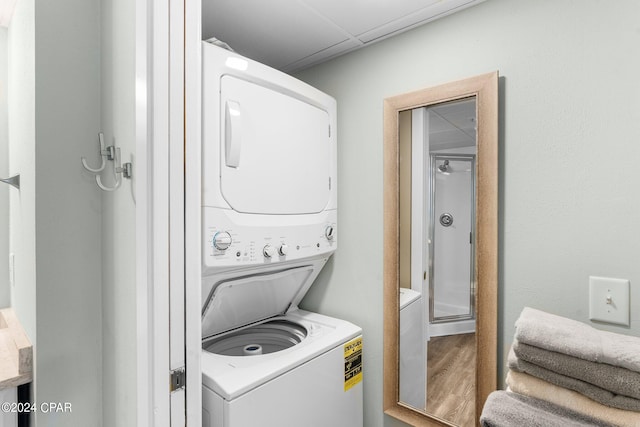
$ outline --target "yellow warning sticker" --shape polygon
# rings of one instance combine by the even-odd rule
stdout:
[[[344,386],[344,391],[347,391],[362,381],[363,374],[362,371],[362,337],[358,337],[344,345],[344,371],[345,375]]]

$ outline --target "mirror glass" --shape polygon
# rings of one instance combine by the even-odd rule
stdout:
[[[476,124],[476,99],[463,99],[400,112],[400,244],[401,250],[399,308],[400,326],[399,379],[399,402],[461,426],[474,426],[475,406],[475,271],[474,264]],[[411,264],[417,264],[417,268],[411,271]]]
[[[486,396],[496,388],[497,196],[497,72],[459,82],[387,99],[385,105],[385,413],[414,425],[436,425],[475,426]]]

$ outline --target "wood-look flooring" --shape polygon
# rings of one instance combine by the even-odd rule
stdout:
[[[434,337],[428,342],[427,355],[427,412],[461,427],[471,427],[476,425],[475,416],[475,363],[476,359],[475,342],[475,333]]]

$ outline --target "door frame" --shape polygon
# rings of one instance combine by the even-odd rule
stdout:
[[[199,66],[200,4],[194,0],[136,0],[135,108],[137,169],[136,176],[136,242],[137,378],[137,423],[138,427],[201,426],[200,322],[199,227],[186,227],[186,224],[199,224],[199,218],[200,70]],[[170,392],[170,372],[178,368],[186,368],[186,386]]]
[[[429,167],[427,171],[429,175],[428,190],[423,197],[429,198],[427,215],[429,223],[426,234],[422,237],[423,245],[428,245],[428,265],[430,266],[428,274],[429,280],[428,290],[429,298],[429,315],[426,319],[429,325],[464,320],[475,320],[475,295],[476,291],[475,274],[475,217],[476,195],[475,184],[476,154],[464,154],[441,152],[427,153]],[[436,221],[436,162],[444,157],[448,160],[467,161],[471,164],[470,187],[470,211],[469,226],[470,230],[469,275],[469,313],[465,314],[444,316],[436,318],[435,312],[436,294],[436,284],[435,280],[436,266]]]
[[[202,40],[201,19],[201,0],[183,0],[185,21],[189,23],[184,30],[185,43],[184,54],[185,142],[185,257],[185,317],[186,327],[185,344],[187,372],[187,393],[186,412],[188,425],[198,427],[202,425],[201,321],[201,259],[201,153],[201,72],[202,68],[201,49]]]

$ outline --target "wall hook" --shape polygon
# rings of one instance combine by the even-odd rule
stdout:
[[[132,164],[128,162],[121,166],[121,159],[120,148],[116,147],[109,147],[114,149],[115,154],[111,160],[113,160],[113,171],[115,178],[115,185],[112,187],[107,187],[102,183],[100,175],[96,175],[95,179],[97,184],[102,190],[107,191],[114,191],[120,187],[122,182],[122,177],[129,179],[132,177]]]
[[[81,157],[83,167],[88,171],[94,174],[97,185],[104,191],[114,191],[120,187],[122,182],[122,177],[130,179],[132,175],[132,164],[129,162],[121,166],[120,148],[113,146],[109,146],[105,148],[104,141],[104,137],[102,132],[98,133],[100,149],[101,165],[97,168],[93,168],[88,165],[85,158]],[[105,169],[107,161],[113,161],[113,172],[115,179],[115,185],[112,187],[105,186],[102,182],[100,173]]]
[[[105,149],[104,142],[103,134],[101,131],[98,135],[100,148],[99,153],[101,157],[101,163],[100,167],[96,169],[89,166],[88,165],[85,157],[81,157],[82,164],[85,169],[95,174],[101,172],[106,166],[106,160],[114,160],[114,147],[110,146]]]
[[[20,174],[18,174],[11,177],[7,178],[4,179],[0,178],[0,182],[2,182],[10,185],[14,187],[19,190],[20,188]]]

